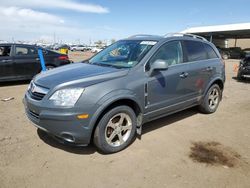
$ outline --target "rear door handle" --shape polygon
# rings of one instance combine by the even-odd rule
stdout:
[[[189,74],[186,72],[184,72],[179,75],[181,78],[186,78]]]
[[[213,68],[211,67],[207,67],[206,70],[207,71],[209,72],[213,70]]]

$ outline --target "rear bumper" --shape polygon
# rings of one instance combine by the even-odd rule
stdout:
[[[82,114],[79,112],[71,112],[67,109],[58,111],[40,106],[38,102],[30,98],[26,92],[23,102],[25,109],[26,114],[30,121],[38,128],[66,142],[79,145],[88,145],[91,138],[92,130],[89,126],[89,120],[87,119],[81,120],[77,119],[77,115]]]

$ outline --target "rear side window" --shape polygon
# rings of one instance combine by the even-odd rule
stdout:
[[[187,54],[187,58],[189,62],[196,61],[204,60],[207,59],[207,55],[203,45],[203,43],[195,41],[184,41],[184,43],[186,50]]]
[[[17,55],[33,55],[37,54],[37,49],[32,47],[25,47],[17,46],[15,49],[16,56]]]
[[[209,45],[205,43],[203,43],[205,50],[207,54],[208,59],[211,59],[218,58],[217,54],[216,53],[213,48]]]

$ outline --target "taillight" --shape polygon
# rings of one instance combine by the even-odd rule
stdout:
[[[61,60],[68,60],[68,56],[59,56],[58,59]]]

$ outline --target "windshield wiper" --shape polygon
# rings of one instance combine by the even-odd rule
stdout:
[[[80,62],[82,63],[89,63],[89,60],[84,60],[82,61]]]
[[[106,67],[110,67],[117,68],[118,69],[123,67],[119,67],[114,65],[103,63],[91,63],[94,65],[102,66]]]

